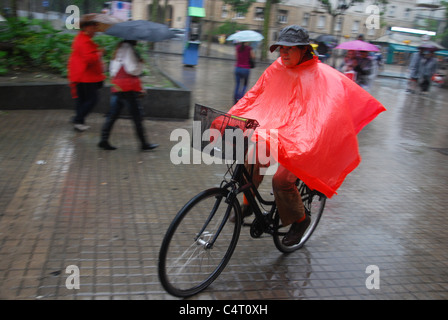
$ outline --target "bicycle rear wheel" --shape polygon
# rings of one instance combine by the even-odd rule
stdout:
[[[238,240],[241,228],[241,209],[237,200],[227,205],[225,201],[229,191],[223,188],[212,188],[202,192],[193,198],[181,209],[172,222],[163,240],[159,255],[159,277],[162,285],[167,292],[177,297],[187,297],[198,293],[208,287],[218,276],[226,266],[232,255]],[[229,223],[228,218],[233,210],[237,223]]]
[[[304,234],[301,240],[298,244],[291,246],[285,246],[282,242],[283,238],[289,230],[289,226],[283,227],[277,210],[274,214],[274,227],[275,231],[273,237],[275,245],[280,252],[290,253],[302,248],[309,239],[315,230],[320,220],[323,213],[326,201],[326,196],[316,191],[310,190],[303,182],[299,180],[298,187],[299,192],[300,192],[305,209],[305,213],[310,216],[311,222]]]

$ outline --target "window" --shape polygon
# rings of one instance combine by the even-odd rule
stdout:
[[[359,31],[360,21],[354,21],[353,23],[351,32],[357,34]]]
[[[319,15],[318,21],[317,28],[321,28],[319,29],[325,28],[326,18],[326,16],[322,15],[320,17]]]
[[[223,5],[221,11],[221,18],[227,18],[228,16],[229,10],[228,12],[227,5]]]
[[[255,15],[254,20],[264,20],[264,8],[262,7],[256,7],[255,10]]]
[[[285,24],[286,24],[288,19],[287,20],[288,12],[287,10],[279,10],[278,13],[278,23]]]
[[[309,22],[310,18],[310,14],[308,13],[304,13],[302,21],[302,26],[304,27],[308,27]]]
[[[407,19],[411,18],[411,10],[413,9],[407,8],[406,8],[404,12],[404,18]]]
[[[393,17],[395,16],[395,12],[396,8],[393,4],[391,7],[390,5],[388,12],[388,16]]]
[[[334,31],[338,32],[341,31],[342,27],[342,17],[338,16],[336,19],[335,28],[334,26]]]
[[[236,12],[235,15],[235,19],[244,19],[245,17],[245,15],[244,14],[240,12]]]

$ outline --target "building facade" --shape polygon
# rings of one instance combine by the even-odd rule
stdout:
[[[366,0],[347,9],[342,15],[331,16],[318,0],[284,0],[279,3],[272,5],[269,32],[269,40],[275,40],[280,30],[285,26],[292,24],[298,24],[307,28],[313,37],[323,34],[330,34],[347,39],[355,39],[359,34],[363,34],[366,40],[374,40],[384,35],[390,27],[394,26],[410,28],[423,27],[428,18],[439,20],[439,28],[444,28],[444,13],[439,6],[424,8],[421,4],[426,2],[430,4],[441,0],[389,0],[387,5],[377,7],[374,0]],[[246,15],[233,12],[231,7],[220,0],[203,0],[207,16],[203,20],[203,30],[207,34],[210,27],[229,21],[233,21],[246,25],[249,29],[259,31],[263,29],[265,11],[265,0],[259,0],[253,3]],[[175,28],[185,28],[187,6],[188,0],[159,0],[159,6],[168,5],[167,15],[164,22]],[[149,11],[153,0],[133,0],[133,19],[150,19]],[[344,2],[333,0],[334,4]]]
[[[446,28],[445,7],[441,4],[441,0],[389,0],[387,5],[374,7],[377,0],[367,0],[350,7],[341,15],[333,17],[328,13],[319,0],[281,0],[280,3],[271,6],[271,17],[269,29],[269,42],[275,40],[280,30],[285,26],[292,24],[298,24],[308,29],[312,37],[316,37],[321,34],[331,34],[343,39],[355,39],[359,34],[363,34],[366,40],[375,40],[385,35],[392,26],[398,27],[431,29],[440,33]],[[243,15],[233,11],[230,5],[225,4],[223,0],[203,0],[206,16],[202,21],[202,37],[206,37],[210,29],[228,21],[232,21],[246,25],[248,29],[262,32],[264,21],[266,0],[257,0],[251,6],[248,12]],[[69,0],[17,0],[17,8],[21,16],[32,16],[36,18],[57,19],[64,15],[66,6],[73,2]],[[173,28],[178,28],[182,29],[186,27],[188,0],[157,0],[159,9],[154,18],[159,22],[164,23]],[[154,20],[152,9],[153,0],[132,0],[132,19]],[[101,6],[101,2],[93,1],[85,1],[81,11],[90,10]],[[0,5],[5,8],[11,5],[11,0],[0,0]],[[330,0],[335,5],[345,3],[349,0]],[[90,9],[84,8],[87,3],[91,3]],[[376,17],[377,21],[371,18]]]

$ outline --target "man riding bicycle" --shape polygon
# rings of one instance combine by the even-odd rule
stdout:
[[[278,129],[278,151],[270,150],[273,157],[279,164],[272,183],[279,214],[283,225],[292,225],[282,241],[284,245],[291,246],[299,243],[310,222],[309,218],[305,213],[301,198],[296,186],[297,177],[301,179],[312,189],[318,190],[328,197],[333,196],[346,177],[361,161],[358,150],[357,135],[362,128],[385,109],[376,99],[341,73],[319,61],[313,54],[313,49],[310,44],[307,30],[297,25],[285,27],[281,32],[277,42],[270,47],[271,53],[279,47],[280,57],[263,74],[252,89],[234,106],[230,109],[229,113],[236,116],[257,120],[260,124],[259,129]],[[254,184],[258,187],[264,178],[260,173],[261,163],[256,163],[252,171]],[[243,205],[243,217],[250,215],[252,211],[246,199]],[[256,130],[256,139],[264,139]]]

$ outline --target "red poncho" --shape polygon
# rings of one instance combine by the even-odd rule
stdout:
[[[380,113],[386,110],[374,97],[340,72],[321,62],[315,57],[293,68],[286,68],[279,58],[265,71],[256,84],[239,102],[230,109],[229,113],[233,115],[257,120],[260,125],[253,138],[265,139],[268,147],[270,143],[266,136],[267,129],[278,129],[278,153],[270,151],[278,162],[293,173],[311,188],[320,191],[330,198],[335,194],[347,175],[357,167],[361,160],[358,149],[357,133]]]

